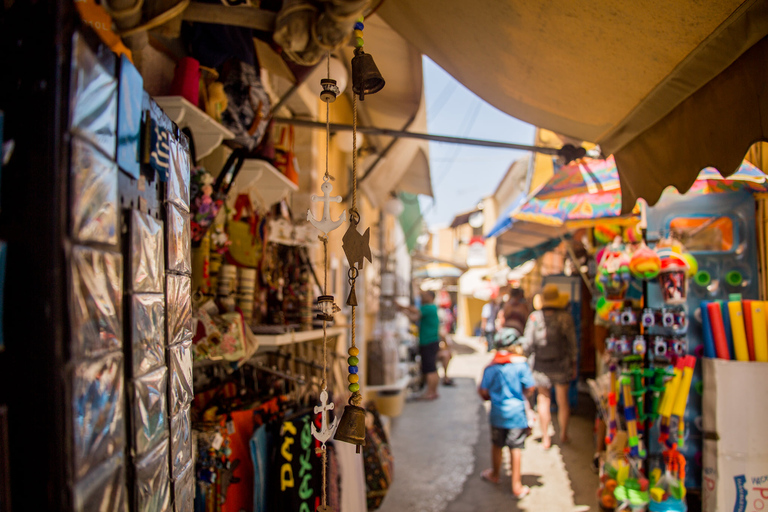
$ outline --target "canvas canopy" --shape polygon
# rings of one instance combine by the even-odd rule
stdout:
[[[377,12],[393,29],[484,100],[516,118],[571,137],[599,143],[605,154],[615,154],[626,213],[641,196],[653,205],[665,187],[672,184],[682,192],[689,188],[702,168],[712,165],[728,176],[736,171],[751,143],[766,139],[768,112],[768,0],[722,0],[717,2],[648,0],[618,3],[610,0],[556,0],[548,2],[429,0],[386,0]]]

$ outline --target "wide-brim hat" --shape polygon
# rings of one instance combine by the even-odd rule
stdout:
[[[570,296],[567,294],[561,293],[556,284],[547,284],[543,289],[541,293],[542,308],[550,308],[563,309],[570,301]]]

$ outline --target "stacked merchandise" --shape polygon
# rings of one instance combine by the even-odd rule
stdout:
[[[190,177],[190,156],[188,138],[182,135],[177,138],[170,136],[168,140],[168,180],[166,184],[167,231],[166,308],[167,316],[167,359],[169,364],[168,411],[170,418],[170,442],[171,474],[176,512],[193,509],[194,491],[194,464],[192,458],[192,438],[190,404],[194,397],[193,390],[192,345],[193,332],[191,286]]]
[[[700,312],[702,320],[702,335],[704,342],[704,357],[728,360],[768,362],[768,337],[766,333],[768,306],[765,301],[749,300],[742,300],[741,294],[730,294],[728,301],[701,301]]]
[[[70,129],[73,136],[70,148],[70,243],[67,249],[69,262],[71,403],[73,446],[74,503],[77,510],[127,510],[126,469],[124,450],[126,442],[124,390],[123,321],[123,258],[119,251],[118,168],[116,161],[118,83],[115,77],[115,56],[110,52],[96,52],[79,33],[73,37]]]
[[[189,219],[189,170],[188,141],[144,90],[141,76],[125,55],[119,61],[87,31],[73,36],[71,102],[70,240],[68,244],[71,346],[71,389],[75,510],[159,510],[192,511],[194,494],[194,470],[192,460],[189,407],[192,397]],[[162,182],[167,182],[165,198],[161,195]]]
[[[130,407],[128,415],[132,429],[130,454],[133,462],[131,476],[136,483],[132,498],[136,510],[147,511],[168,509],[172,501],[169,477],[169,431],[167,409],[167,392],[168,370],[166,365],[165,350],[164,241],[164,233],[159,200],[150,205],[140,199],[123,206],[134,206],[139,209],[127,209],[124,218],[129,228],[125,243],[129,258],[126,287],[131,293],[125,297],[130,310],[127,315],[127,333],[131,340],[130,350],[126,351],[128,363],[125,368]],[[121,106],[137,95],[137,101],[126,115],[120,114],[119,119],[141,119],[140,113],[144,99],[141,76],[128,60],[123,58],[121,65],[120,82]],[[124,143],[119,146],[120,168],[139,180],[141,175],[137,158],[137,148]],[[155,118],[161,123],[162,113],[155,110]],[[133,133],[139,132],[141,127],[135,127]]]
[[[598,492],[601,507],[606,510],[630,508],[636,511],[648,510],[656,512],[686,510],[685,458],[677,449],[683,446],[685,435],[685,413],[696,358],[688,353],[687,339],[688,317],[684,306],[687,296],[687,281],[696,271],[696,261],[678,241],[661,239],[652,250],[640,238],[625,235],[625,244],[618,238],[600,252],[596,284],[603,295],[598,302],[598,317],[609,324],[612,333],[606,340],[609,373],[601,380],[602,386],[596,386],[599,405],[607,425],[606,445],[607,450],[600,473],[601,486]],[[661,308],[643,307],[647,293],[632,299],[628,292],[634,283],[658,279],[664,304]],[[658,443],[651,431],[658,426]]]

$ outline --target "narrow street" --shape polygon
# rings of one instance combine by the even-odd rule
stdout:
[[[570,431],[571,442],[564,446],[554,444],[550,450],[544,450],[539,443],[540,431],[537,424],[533,424],[533,434],[526,442],[522,464],[522,483],[531,487],[530,495],[518,501],[512,495],[508,477],[496,486],[480,478],[480,472],[490,466],[490,435],[487,416],[487,404],[482,403],[476,392],[477,383],[491,355],[485,351],[485,347],[476,337],[456,340],[454,354],[449,367],[449,374],[456,383],[455,387],[440,386],[440,399],[430,402],[408,401],[401,416],[392,421],[390,441],[395,455],[395,479],[380,512],[461,512],[515,510],[543,512],[552,511],[597,511],[597,476],[589,469],[594,446],[592,430],[594,417],[594,408],[588,395],[580,393],[578,406],[572,415]],[[504,466],[509,459],[505,449]]]

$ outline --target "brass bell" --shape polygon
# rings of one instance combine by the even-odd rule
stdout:
[[[357,445],[356,449],[356,453],[360,453],[360,447],[365,445],[365,435],[366,431],[365,424],[365,411],[362,407],[351,405],[347,405],[339,422],[338,427],[334,436],[335,440]]]
[[[347,300],[346,303],[349,306],[358,306],[358,302],[356,296],[355,288],[354,285],[350,288],[350,292]]]
[[[385,81],[382,76],[373,60],[371,54],[367,54],[359,47],[354,50],[355,55],[351,61],[352,71],[353,89],[354,93],[358,95],[362,102],[365,94],[373,94],[381,90],[385,86]]]

